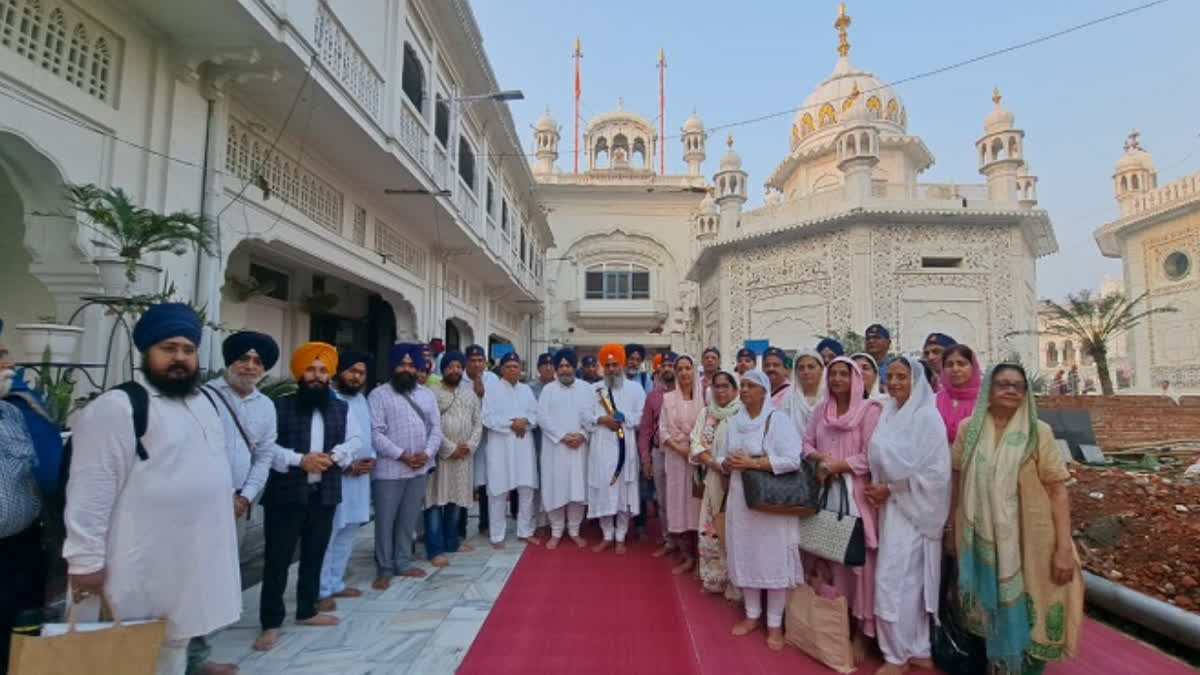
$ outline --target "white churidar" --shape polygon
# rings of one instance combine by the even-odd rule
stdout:
[[[600,399],[601,392],[607,395],[608,390],[603,380],[592,386],[593,409],[589,420],[590,436],[588,459],[588,507],[590,518],[602,518],[616,514],[638,514],[640,509],[638,489],[640,466],[637,447],[637,429],[642,416],[646,395],[642,387],[624,380],[612,392],[616,410],[625,416],[624,423],[625,463],[618,480],[613,485],[612,478],[617,468],[619,453],[618,437],[616,432],[596,423],[598,419],[608,415]]]
[[[595,404],[595,393],[590,384],[576,379],[569,387],[555,381],[545,385],[538,402],[537,423],[542,433],[541,476],[541,498],[543,506],[547,511],[553,511],[569,503],[585,503],[587,499],[587,442],[573,450],[563,443],[563,437],[574,432],[586,436],[589,419]]]
[[[537,423],[537,403],[529,386],[523,383],[511,384],[504,379],[487,383],[483,403],[483,424],[488,430],[487,479],[488,492],[490,496],[503,495],[517,487],[538,488],[538,479],[534,446],[533,431]],[[519,418],[525,418],[529,423],[523,438],[518,438],[511,428],[512,421]]]

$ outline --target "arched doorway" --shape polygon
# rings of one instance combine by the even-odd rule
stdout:
[[[474,343],[474,336],[473,331],[468,323],[464,320],[457,317],[451,317],[445,321],[445,332],[444,339],[447,350],[462,350]]]
[[[379,295],[372,295],[368,301],[368,312],[367,319],[368,351],[376,357],[372,371],[368,373],[368,381],[374,383],[382,382],[388,378],[387,366],[390,348],[397,340],[397,326],[395,314],[391,305]]]

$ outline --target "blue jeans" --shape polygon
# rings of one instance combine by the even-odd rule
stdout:
[[[462,511],[458,505],[454,504],[430,507],[424,511],[424,522],[425,526],[424,537],[427,557],[431,560],[440,554],[457,552],[459,545],[459,521]]]

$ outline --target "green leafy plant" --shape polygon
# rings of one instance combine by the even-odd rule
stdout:
[[[127,318],[131,326],[152,305],[164,303],[179,302],[188,305],[196,314],[203,325],[216,332],[226,332],[229,328],[223,324],[207,320],[207,305],[199,305],[190,300],[179,297],[175,285],[168,278],[164,283],[162,291],[151,294],[135,295],[126,300],[120,309]],[[109,312],[114,314],[116,309]]]
[[[297,383],[291,379],[266,376],[256,385],[260,392],[273,400],[296,392],[298,388]],[[225,369],[202,371],[200,380],[202,384],[224,377]]]
[[[1113,293],[1096,297],[1089,289],[1068,295],[1064,304],[1046,300],[1040,313],[1044,326],[1043,330],[1015,331],[1008,335],[1026,334],[1045,335],[1067,338],[1080,343],[1082,353],[1091,357],[1095,363],[1103,395],[1114,394],[1108,359],[1108,343],[1116,337],[1134,328],[1151,315],[1179,311],[1174,306],[1165,306],[1146,308],[1138,307],[1146,299],[1148,292],[1129,300],[1123,293]]]
[[[76,384],[70,368],[63,368],[55,375],[55,369],[51,364],[51,353],[48,346],[43,352],[41,364],[34,390],[42,399],[47,417],[61,429],[66,429],[69,416],[82,406],[80,401],[74,395]]]
[[[99,236],[91,242],[97,246],[112,251],[126,260],[126,277],[131,282],[136,280],[137,265],[146,254],[154,252],[171,252],[181,256],[191,246],[208,255],[213,255],[214,227],[205,216],[184,211],[162,214],[136,204],[122,188],[103,189],[94,184],[66,186],[68,203],[77,212],[86,217],[88,226]]]

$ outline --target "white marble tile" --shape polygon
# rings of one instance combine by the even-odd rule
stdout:
[[[430,675],[452,675],[461,663],[467,651],[465,648],[435,645],[429,645],[419,655],[406,672],[411,674]]]

